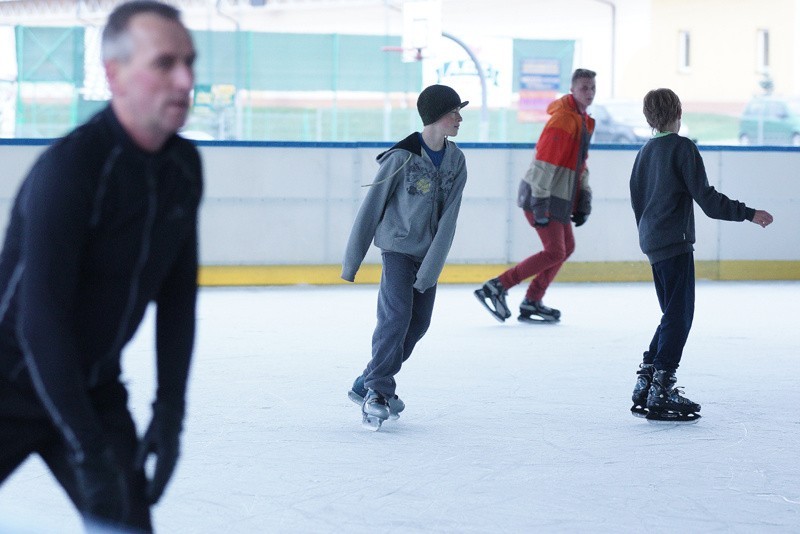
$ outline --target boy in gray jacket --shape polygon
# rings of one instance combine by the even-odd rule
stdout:
[[[405,406],[396,394],[395,376],[429,327],[438,280],[453,240],[467,173],[464,154],[448,137],[456,136],[462,119],[460,111],[466,104],[452,88],[442,85],[431,85],[418,96],[417,107],[424,125],[423,131],[413,133],[377,157],[380,167],[355,220],[347,245],[341,278],[352,283],[372,241],[382,252],[382,273],[378,297],[377,323],[372,340],[372,357],[363,373],[357,378],[348,394],[351,400],[361,405],[364,425],[376,431],[387,418],[397,418]]]
[[[682,111],[679,97],[669,89],[655,89],[644,96],[643,111],[648,123],[657,134],[639,151],[633,166],[630,182],[631,201],[638,229],[640,245],[650,262],[658,299],[663,315],[648,348],[644,353],[632,399],[634,404],[631,410],[635,415],[657,420],[692,421],[699,418],[700,405],[680,395],[675,376],[693,320],[695,293],[693,246],[695,239],[693,204],[697,203],[708,217],[721,220],[736,221],[748,220],[762,227],[769,225],[774,219],[768,212],[751,208],[722,194],[709,185],[701,156],[693,141],[679,135]]]

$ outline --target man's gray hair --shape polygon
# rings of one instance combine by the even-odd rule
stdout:
[[[120,5],[111,12],[102,34],[101,54],[103,61],[114,60],[125,61],[129,59],[133,51],[129,33],[130,20],[135,16],[146,13],[153,14],[180,23],[180,11],[172,6],[153,0],[135,0]]]

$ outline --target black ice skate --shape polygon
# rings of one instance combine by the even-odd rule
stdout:
[[[520,306],[520,314],[518,318],[519,322],[534,323],[554,323],[560,320],[561,313],[559,310],[545,306],[541,301],[535,301],[524,299]]]
[[[348,392],[348,396],[350,400],[359,406],[362,406],[368,391],[364,384],[364,376],[360,376],[355,379],[352,387]],[[395,395],[386,399],[389,410],[389,419],[394,420],[398,419],[401,413],[405,408],[404,402],[396,395]]]
[[[512,315],[506,301],[507,292],[497,277],[486,282],[481,288],[474,291],[474,294],[479,301],[499,322],[503,322]]]
[[[674,371],[659,370],[654,372],[647,399],[647,413],[646,418],[650,421],[694,422],[701,417],[699,413],[701,406],[682,396],[681,388],[675,386],[676,380]]]
[[[379,430],[382,424],[389,416],[389,410],[386,398],[379,393],[369,389],[362,405],[362,425],[366,428],[373,431]]]
[[[647,405],[647,399],[653,376],[654,368],[652,364],[647,364],[641,363],[637,372],[637,381],[633,391],[632,397],[633,405],[631,408],[632,415],[639,417],[644,417],[648,414]]]

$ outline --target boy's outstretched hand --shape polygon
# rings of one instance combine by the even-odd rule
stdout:
[[[753,217],[752,222],[764,228],[773,222],[773,216],[766,211],[757,209]]]

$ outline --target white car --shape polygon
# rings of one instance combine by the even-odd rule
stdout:
[[[609,100],[607,101],[596,101],[586,110],[595,120],[595,129],[592,139],[592,143],[612,144],[616,143],[627,144],[643,144],[653,136],[653,130],[647,123],[642,110],[642,102],[627,100]],[[682,123],[679,134],[688,137],[688,127]]]

